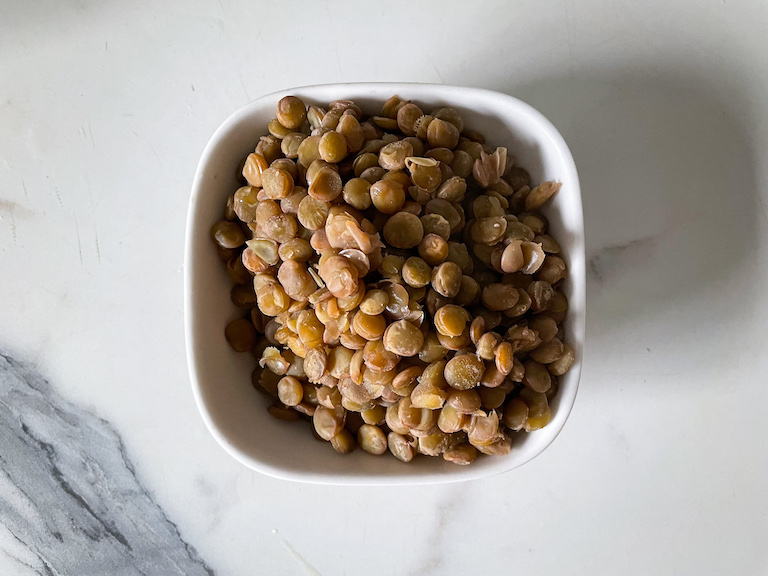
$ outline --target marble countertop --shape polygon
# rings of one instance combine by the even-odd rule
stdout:
[[[768,570],[768,295],[768,9],[765,3],[738,1],[611,3],[566,1],[390,4],[206,1],[182,3],[6,2],[0,8],[0,540],[0,575],[320,574],[429,575],[492,573],[551,574],[765,574]],[[182,310],[182,263],[186,209],[195,165],[211,133],[230,112],[262,94],[301,84],[370,80],[434,82],[491,88],[515,95],[541,110],[559,128],[574,153],[583,187],[589,257],[587,342],[581,387],[571,418],[557,441],[536,460],[508,474],[469,483],[433,487],[383,488],[310,486],[274,480],[247,469],[228,456],[207,432],[192,399],[185,359]]]

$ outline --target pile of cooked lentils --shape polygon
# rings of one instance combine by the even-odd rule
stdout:
[[[445,106],[427,113],[416,103],[394,96],[384,103],[379,115],[368,116],[351,100],[337,100],[324,107],[308,105],[293,95],[278,102],[275,117],[237,173],[243,185],[227,199],[224,219],[213,226],[212,235],[234,285],[230,298],[244,313],[225,327],[225,336],[234,351],[252,353],[258,360],[252,385],[275,399],[267,411],[281,420],[310,420],[313,434],[344,455],[358,447],[374,456],[389,452],[406,463],[418,455],[439,456],[455,464],[468,465],[480,454],[508,454],[517,435],[544,427],[551,419],[549,403],[558,390],[558,378],[574,365],[574,351],[563,339],[562,323],[569,307],[561,286],[568,269],[539,209],[555,195],[562,184],[550,181],[533,185],[529,174],[504,147],[491,147],[482,135],[467,128],[457,110]]]

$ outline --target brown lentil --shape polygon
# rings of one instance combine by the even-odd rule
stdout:
[[[451,299],[458,294],[461,288],[462,271],[458,265],[452,262],[444,262],[434,269],[431,282],[433,289],[441,295]]]
[[[384,226],[383,233],[385,241],[391,246],[402,249],[409,249],[418,246],[424,235],[424,229],[421,221],[418,216],[411,213],[402,211],[390,217]]]
[[[434,324],[437,331],[442,335],[454,337],[459,336],[464,332],[469,321],[469,313],[462,307],[449,304],[438,309],[434,317]]]
[[[369,189],[371,200],[376,209],[385,214],[393,214],[399,211],[405,201],[405,193],[401,184],[393,180],[377,180]]]
[[[407,136],[412,136],[416,135],[416,123],[423,115],[422,110],[416,105],[409,102],[399,107],[397,111],[396,120],[397,127]]]
[[[465,443],[447,448],[442,457],[447,461],[459,465],[469,465],[476,459],[478,452],[477,448],[476,448],[470,444]]]
[[[419,256],[432,266],[437,266],[444,262],[448,255],[448,244],[446,240],[436,234],[427,234],[422,239],[418,246],[418,250]]]
[[[405,320],[399,320],[389,325],[384,333],[383,338],[384,347],[390,352],[402,357],[406,357],[415,356],[422,347],[424,340],[423,334],[415,325]]]
[[[442,174],[439,161],[433,158],[417,157],[407,157],[404,162],[404,166],[410,171],[412,183],[420,189],[430,193],[434,192],[440,185],[442,178]]]
[[[333,448],[338,452],[343,454],[347,454],[353,451],[356,445],[354,438],[350,432],[346,429],[342,429],[337,435],[331,438],[330,442]]]
[[[566,343],[563,346],[563,353],[555,360],[549,363],[547,367],[551,374],[558,376],[560,376],[564,374],[571,368],[575,361],[575,354],[573,348]]]
[[[401,434],[394,431],[388,434],[387,439],[389,450],[398,460],[405,462],[410,462],[414,456],[414,451],[409,441]],[[406,430],[403,434],[407,433],[407,427]]]
[[[458,390],[467,390],[479,385],[483,373],[485,369],[483,361],[473,354],[466,354],[459,356],[455,356],[445,365],[445,379],[450,386]]]
[[[484,385],[477,388],[481,401],[481,409],[486,410],[494,410],[500,408],[504,402],[507,392],[507,391],[499,387],[488,387]]]
[[[254,347],[256,340],[256,332],[255,328],[251,322],[245,319],[236,319],[229,323],[225,330],[225,336],[228,342],[233,349],[238,352],[245,352],[249,351]]]
[[[276,116],[280,124],[290,129],[296,129],[300,127],[306,118],[306,108],[302,100],[294,96],[286,96],[279,101],[277,105]]]
[[[234,249],[240,247],[245,241],[245,237],[241,228],[236,223],[227,221],[221,221],[214,225],[211,230],[211,234],[217,244],[223,248]]]

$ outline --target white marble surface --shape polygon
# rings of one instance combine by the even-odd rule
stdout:
[[[560,1],[463,3],[263,3],[228,0],[180,3],[4,2],[0,11],[0,351],[27,368],[0,366],[5,435],[0,436],[0,574],[167,574],[170,561],[180,573],[251,574],[465,574],[511,571],[527,574],[763,574],[768,570],[768,298],[763,287],[768,283],[768,5],[757,1],[605,3]],[[518,470],[489,480],[431,488],[337,488],[286,483],[261,476],[233,461],[208,434],[193,403],[185,365],[181,303],[181,271],[186,204],[197,159],[214,128],[233,110],[261,94],[295,85],[356,80],[427,81],[494,88],[520,97],[541,110],[559,127],[574,153],[583,185],[590,263],[587,348],[581,387],[573,414],[560,437],[542,456]],[[84,509],[40,464],[58,464],[83,498],[109,503],[90,516],[104,520],[90,550],[76,530],[62,544],[54,534],[61,518],[83,519]],[[110,531],[138,512],[161,537],[122,533],[132,553]],[[12,432],[26,418],[51,438],[52,452],[20,441]],[[51,382],[45,403],[23,387],[25,368]],[[103,488],[90,463],[124,483]],[[59,406],[58,420],[43,423],[41,414]],[[114,463],[122,441],[126,462]]]

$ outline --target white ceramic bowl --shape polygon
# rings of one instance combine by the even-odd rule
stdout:
[[[206,425],[222,447],[243,464],[270,476],[304,482],[335,484],[408,484],[453,482],[503,473],[527,462],[547,448],[562,429],[575,400],[580,374],[585,322],[585,251],[581,196],[576,168],[568,147],[554,126],[532,107],[508,95],[479,89],[427,84],[365,83],[357,84],[331,84],[296,88],[267,95],[234,112],[216,131],[204,151],[194,180],[188,213],[184,283],[187,356],[194,395]],[[480,457],[470,466],[460,467],[437,458],[419,457],[407,465],[388,454],[377,458],[359,450],[343,456],[313,438],[307,424],[278,421],[267,413],[268,398],[251,387],[251,374],[256,363],[253,355],[234,353],[223,338],[225,324],[239,314],[229,299],[231,283],[211,243],[209,229],[222,215],[227,196],[239,187],[235,177],[238,165],[254,147],[274,115],[276,102],[292,93],[309,103],[325,104],[336,99],[352,99],[368,113],[375,113],[392,94],[414,101],[427,110],[446,105],[460,110],[467,126],[483,133],[491,144],[505,146],[530,173],[534,182],[555,179],[564,183],[555,200],[544,210],[554,235],[560,243],[571,273],[564,287],[570,306],[565,326],[566,338],[576,352],[576,363],[560,381],[560,389],[552,403],[553,419],[544,429],[528,434],[522,433],[507,456]]]

